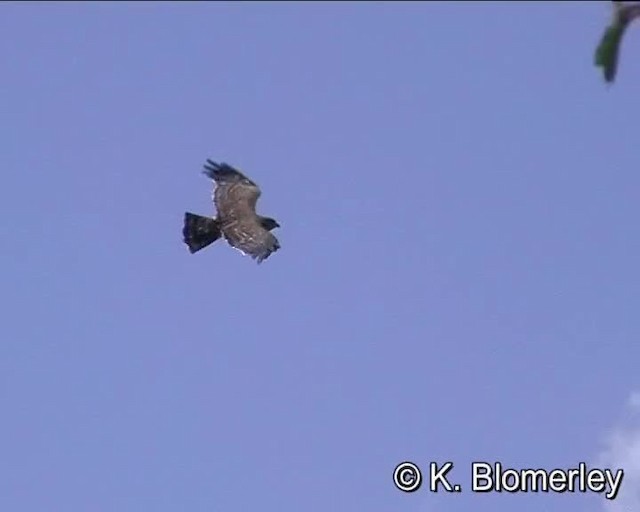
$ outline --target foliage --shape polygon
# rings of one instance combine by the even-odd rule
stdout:
[[[595,66],[602,68],[603,75],[606,82],[611,83],[615,80],[618,67],[618,63],[621,43],[625,32],[630,23],[637,17],[640,16],[640,2],[626,3],[617,1],[613,3],[613,14],[611,22],[606,28],[602,37],[595,51]]]

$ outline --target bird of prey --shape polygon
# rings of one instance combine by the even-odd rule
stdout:
[[[215,187],[212,196],[218,215],[213,218],[186,212],[184,217],[183,240],[192,254],[206,247],[222,237],[233,247],[252,258],[259,264],[280,248],[279,241],[270,231],[281,226],[272,218],[260,216],[256,212],[256,203],[261,194],[260,188],[237,169],[226,163],[219,164],[207,159],[203,173],[214,181]]]
[[[619,55],[621,43],[625,32],[631,23],[635,18],[640,17],[640,2],[624,4],[619,1],[613,1],[613,17],[610,23],[607,27],[596,49],[595,56],[595,65],[602,68],[605,81],[611,83],[615,80],[618,64]]]

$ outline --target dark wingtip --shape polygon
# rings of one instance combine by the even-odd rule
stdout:
[[[207,159],[204,168],[203,173],[215,181],[222,180],[225,178],[237,177],[242,174],[230,165],[224,162],[220,163],[216,163],[209,159]]]
[[[258,255],[255,257],[257,264],[260,264],[274,253],[278,251],[281,247],[279,241],[276,239],[271,247],[262,253]]]
[[[209,159],[207,159],[202,172],[210,178],[214,180],[217,173],[218,173],[221,168],[221,166],[215,162]]]

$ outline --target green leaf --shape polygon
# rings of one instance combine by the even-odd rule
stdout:
[[[618,61],[620,45],[626,26],[626,23],[617,23],[607,27],[595,52],[595,65],[602,68],[605,82],[613,82],[616,76]]]

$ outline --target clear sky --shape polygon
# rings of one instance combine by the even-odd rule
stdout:
[[[627,34],[617,83],[607,88],[591,58],[610,12],[607,3],[334,3],[3,3],[0,7],[0,164],[4,178],[0,193],[2,321],[0,325],[0,511],[22,512],[467,511],[632,512],[640,507],[640,429],[634,430],[640,390],[639,147],[640,28]],[[213,215],[210,181],[200,173],[206,157],[238,166],[263,188],[258,211],[278,219],[281,250],[259,266],[222,242],[191,256],[180,239],[184,211]],[[499,461],[508,467],[575,467],[580,461],[627,467],[620,499],[610,504],[598,494],[476,494],[469,492],[470,461]],[[454,461],[453,477],[464,486],[461,494],[401,493],[391,483],[394,466],[407,458],[426,468],[430,461]]]

